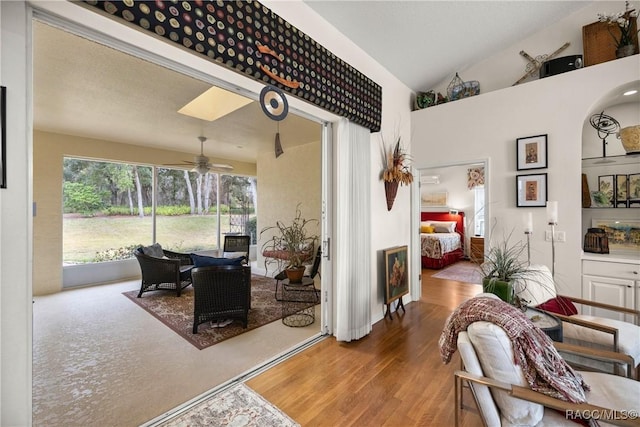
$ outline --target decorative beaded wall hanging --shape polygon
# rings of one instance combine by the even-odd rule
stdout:
[[[380,131],[382,91],[380,86],[266,7],[257,1],[198,0],[194,1],[163,0],[149,1],[105,1],[85,0],[86,4],[105,12],[111,17],[118,18],[200,55],[252,78],[277,87],[295,96],[333,113],[342,116],[375,132]]]

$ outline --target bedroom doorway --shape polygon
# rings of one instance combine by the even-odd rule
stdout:
[[[463,213],[464,238],[462,242],[463,254],[463,259],[471,259],[473,250],[481,253],[474,252],[475,257],[484,258],[484,246],[479,244],[489,237],[489,228],[484,226],[490,217],[489,208],[490,203],[489,190],[489,158],[471,161],[463,161],[451,164],[441,165],[436,165],[419,169],[420,177],[419,203],[415,203],[413,208],[414,222],[419,228],[422,211],[449,213]],[[421,247],[417,247],[418,251],[421,252]],[[419,236],[419,230],[415,233]]]

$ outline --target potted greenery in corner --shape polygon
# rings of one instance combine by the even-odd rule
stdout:
[[[511,232],[508,236],[496,245],[491,245],[486,253],[482,263],[479,266],[483,275],[483,292],[493,293],[506,302],[520,306],[520,301],[514,301],[514,281],[525,278],[529,274],[528,263],[522,260],[524,252],[526,251],[526,245],[520,241],[515,244],[510,244]]]
[[[304,274],[305,268],[303,261],[312,257],[314,248],[319,239],[318,235],[314,234],[306,228],[312,223],[318,224],[318,219],[307,219],[303,218],[300,208],[300,203],[296,207],[296,214],[292,222],[288,225],[281,221],[277,221],[275,226],[270,226],[263,228],[260,232],[261,239],[263,234],[271,231],[275,233],[262,244],[262,252],[273,252],[284,253],[284,257],[265,258],[265,270],[268,270],[268,264],[273,258],[277,263],[280,270],[284,265],[284,270],[291,283],[300,283]]]

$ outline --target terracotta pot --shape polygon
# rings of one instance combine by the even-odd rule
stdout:
[[[387,206],[388,211],[390,211],[392,207],[398,190],[399,182],[397,181],[384,181]]]
[[[285,269],[285,271],[290,283],[301,283],[302,279],[303,275],[304,277],[305,268],[303,265],[302,267],[290,268]]]

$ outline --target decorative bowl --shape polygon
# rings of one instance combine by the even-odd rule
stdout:
[[[636,125],[623,128],[619,131],[619,137],[625,150],[627,154],[640,153],[640,125]]]

